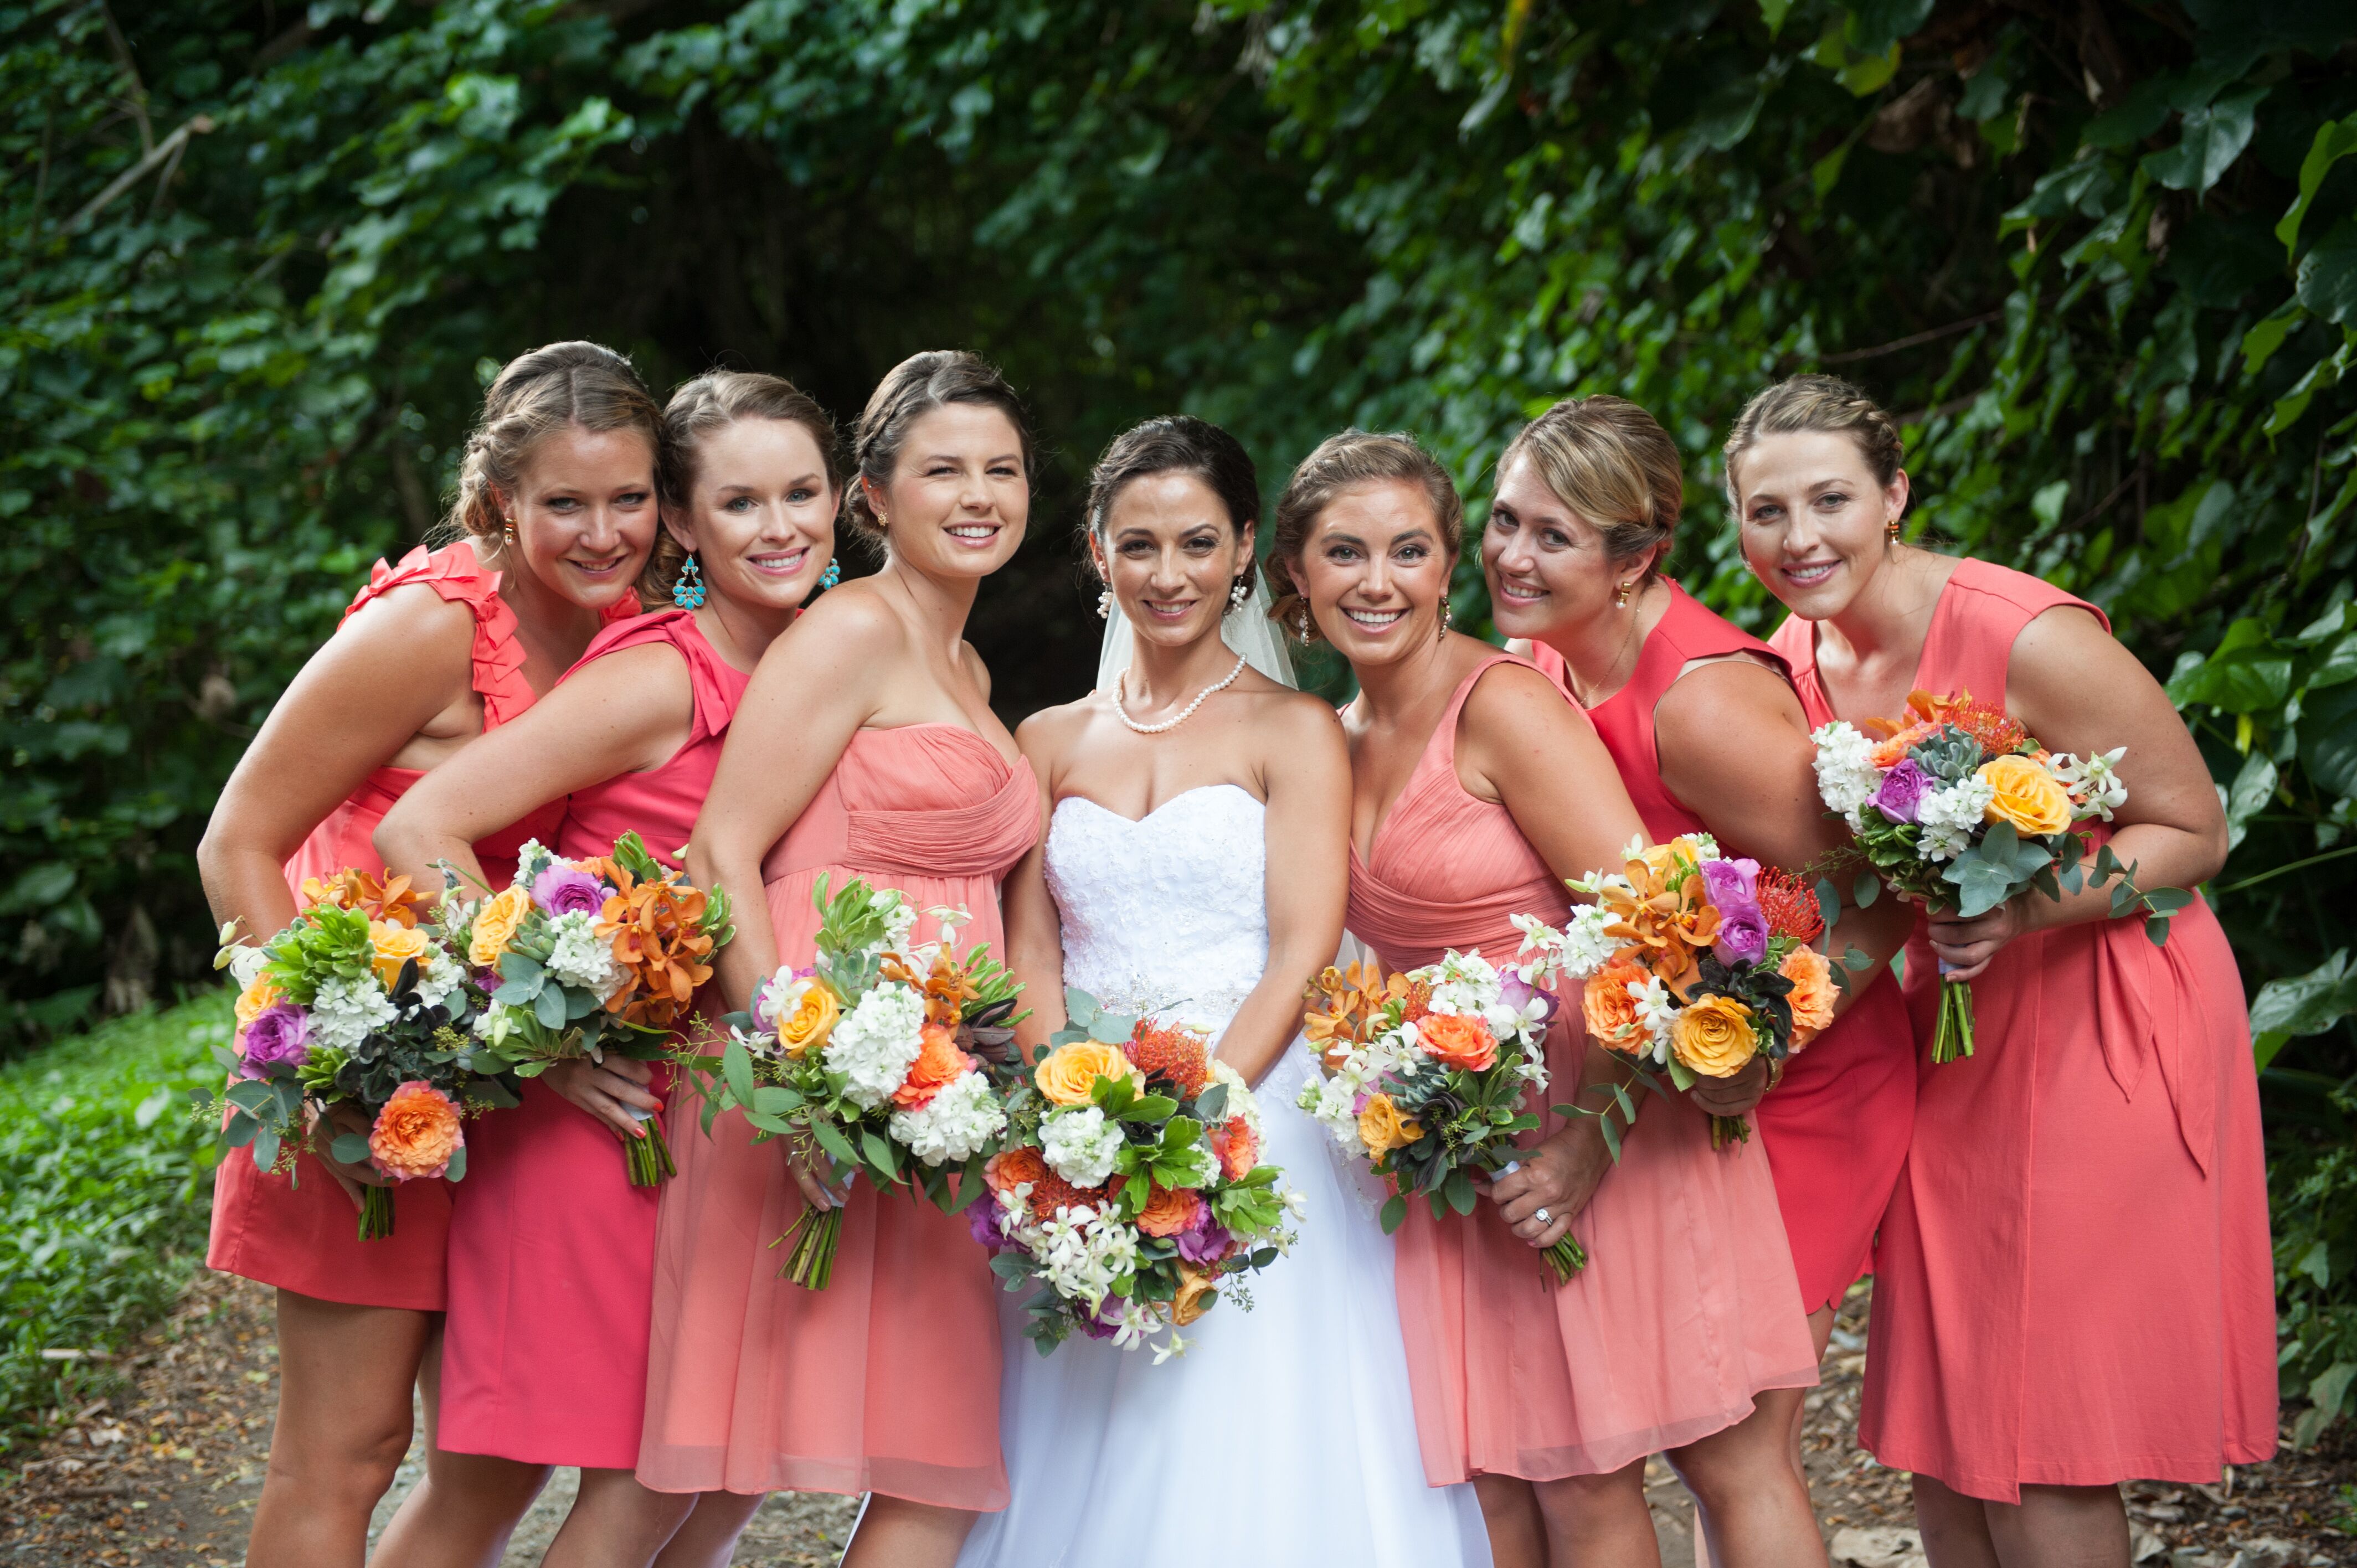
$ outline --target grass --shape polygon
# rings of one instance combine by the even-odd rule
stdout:
[[[219,1080],[208,1047],[229,1038],[229,998],[225,994],[115,1020],[0,1067],[0,1449],[43,1432],[124,1384],[113,1359],[135,1335],[165,1314],[202,1259],[212,1180],[211,1130],[190,1109],[188,1090]]]

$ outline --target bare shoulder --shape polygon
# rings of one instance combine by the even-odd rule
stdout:
[[[1504,736],[1516,726],[1541,725],[1579,727],[1579,716],[1559,688],[1536,670],[1520,663],[1501,663],[1483,672],[1465,701],[1460,726],[1465,733]]]
[[[2033,726],[2094,714],[2124,702],[2167,702],[2159,682],[2139,660],[2104,628],[2093,615],[2074,606],[2057,606],[2035,617],[2018,634],[2007,660],[2007,691],[2001,696],[2010,710]]]
[[[1805,729],[1805,720],[1793,689],[1777,671],[1750,658],[1735,657],[1713,660],[1684,671],[1663,696],[1655,708],[1656,728],[1709,743],[1713,737],[1753,736],[1798,723]]]
[[[1103,700],[1094,693],[1073,702],[1038,710],[1018,724],[1015,733],[1018,746],[1045,778],[1077,747]]]
[[[873,592],[856,582],[822,596],[817,602],[804,610],[773,648],[791,642],[806,649],[816,645],[838,652],[846,659],[869,659],[899,650],[907,641],[907,631],[901,618]]]
[[[1282,686],[1263,677],[1263,688],[1248,692],[1250,720],[1255,733],[1264,737],[1272,752],[1284,752],[1306,747],[1332,748],[1339,757],[1344,745],[1342,723],[1337,710],[1318,695]]]
[[[2049,663],[2053,660],[2106,656],[2126,651],[2104,628],[2093,614],[2074,605],[2057,605],[2034,617],[2018,635],[2009,660],[2017,677],[2025,660],[2034,663]]]
[[[692,687],[687,660],[678,648],[667,641],[653,641],[604,654],[574,671],[558,686],[557,693],[572,691],[589,698],[611,701],[662,701],[672,698],[692,700]]]

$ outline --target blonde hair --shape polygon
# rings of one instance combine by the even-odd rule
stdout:
[[[662,441],[658,462],[658,486],[664,508],[677,514],[687,510],[701,467],[701,443],[709,434],[742,420],[764,419],[801,424],[819,446],[828,485],[840,491],[842,480],[839,444],[833,419],[817,402],[781,377],[754,372],[714,371],[682,384],[672,395],[662,415]],[[668,601],[688,553],[665,529],[660,530],[641,581],[641,597],[651,602]]]
[[[1905,449],[1897,424],[1881,406],[1851,383],[1835,376],[1813,373],[1796,376],[1765,389],[1752,397],[1735,423],[1725,446],[1725,484],[1730,505],[1739,515],[1740,502],[1735,470],[1738,458],[1762,436],[1802,432],[1836,433],[1850,436],[1878,485],[1888,489],[1900,471]]]
[[[506,519],[500,505],[502,492],[512,501],[522,470],[541,441],[569,425],[597,434],[632,429],[646,437],[651,465],[662,446],[662,414],[627,357],[597,344],[576,340],[544,346],[506,363],[488,389],[481,414],[464,448],[456,498],[435,535],[448,540],[464,535],[494,544],[502,539]]]
[[[1421,487],[1439,525],[1443,543],[1452,565],[1461,551],[1463,524],[1463,502],[1444,467],[1407,433],[1371,433],[1353,428],[1327,438],[1296,467],[1275,508],[1273,542],[1266,570],[1274,599],[1268,616],[1307,640],[1319,637],[1306,597],[1297,584],[1290,564],[1300,558],[1318,516],[1341,491],[1361,484],[1403,480]]]
[[[1532,421],[1508,444],[1498,463],[1500,475],[1513,459],[1526,456],[1557,500],[1598,529],[1609,561],[1616,565],[1647,556],[1645,582],[1657,576],[1683,510],[1684,476],[1678,448],[1663,426],[1641,406],[1615,395],[1603,394],[1561,401]]]

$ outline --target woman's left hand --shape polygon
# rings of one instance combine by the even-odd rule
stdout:
[[[2033,929],[2021,897],[2018,897],[1978,917],[1964,920],[1952,911],[1932,913],[1929,918],[1929,939],[1943,981],[1967,983],[1978,977],[2006,943]]]
[[[1700,1077],[1687,1091],[1693,1102],[1710,1115],[1729,1118],[1740,1117],[1757,1107],[1768,1090],[1771,1065],[1765,1056],[1756,1056],[1740,1071],[1725,1079]]]

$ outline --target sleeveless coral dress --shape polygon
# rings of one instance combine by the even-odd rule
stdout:
[[[393,1188],[396,1222],[393,1237],[363,1242],[356,1238],[357,1211],[346,1193],[312,1154],[300,1154],[294,1176],[257,1171],[246,1151],[234,1151],[217,1170],[207,1266],[319,1299],[352,1305],[440,1312],[446,1304],[445,1254],[453,1185],[436,1179],[404,1182]],[[419,545],[393,567],[379,560],[344,618],[395,588],[427,585],[447,602],[464,602],[475,615],[471,685],[481,700],[485,732],[514,719],[537,697],[523,674],[525,660],[514,613],[498,595],[501,573],[484,567],[463,540],[433,551]],[[371,835],[393,803],[424,775],[421,770],[387,766],[375,769],[345,802],[317,826],[285,867],[288,884],[299,900],[302,882],[346,868],[382,868]],[[474,847],[495,887],[512,878],[517,851],[526,839],[553,832],[562,808],[554,804]],[[636,614],[636,601],[626,597],[607,618]]]
[[[524,1082],[522,1107],[481,1118],[469,1131],[470,1175],[452,1189],[439,1447],[538,1464],[632,1469],[640,1450],[660,1188],[630,1186],[619,1142],[608,1127],[537,1079]],[[719,657],[686,611],[674,607],[616,625],[596,639],[567,677],[603,656],[639,647],[670,646],[686,661],[694,707],[690,737],[665,764],[642,772],[627,772],[571,796],[552,847],[566,859],[607,854],[621,833],[636,831],[654,855],[675,865],[710,786],[728,725],[750,677]],[[658,1063],[651,1090],[669,1103],[673,1069]],[[692,1115],[673,1130],[694,1136]]]
[[[2175,918],[2166,947],[2154,948],[2136,919],[2081,923],[2015,939],[1974,983],[1977,1054],[1949,1065],[1922,1064],[1912,1146],[1882,1230],[1861,1421],[1861,1441],[1884,1465],[1931,1476],[1964,1495],[2013,1503],[2024,1485],[2102,1486],[2130,1477],[2213,1483],[2225,1465],[2265,1460],[2276,1448],[2275,1315],[2260,1118],[2242,985],[2229,946],[2209,906],[2198,897]],[[2005,693],[2013,642],[2036,615],[2063,605],[2102,613],[2034,577],[1969,558],[1959,562],[1935,609],[1914,685],[1995,700]],[[1928,1053],[1937,969],[1921,928],[1906,954],[1906,991]],[[1812,629],[1789,634],[1802,691],[1818,690]],[[2122,768],[2133,794],[2134,752]]]
[[[1789,1059],[1783,1079],[1750,1115],[1771,1170],[1804,1305],[1810,1312],[1838,1305],[1851,1284],[1869,1270],[1874,1237],[1906,1156],[1914,1110],[1915,1062],[1912,1029],[1895,979],[1885,970],[1829,1028]],[[1589,713],[1653,841],[1712,830],[1672,793],[1663,778],[1654,727],[1656,706],[1691,661],[1748,652],[1786,662],[1781,649],[1749,637],[1671,583],[1672,607],[1647,638],[1629,683]],[[1541,643],[1533,650],[1534,662],[1569,691],[1562,655]],[[1813,727],[1832,717],[1806,705],[1803,710]]]
[[[863,1180],[853,1182],[830,1286],[812,1292],[779,1278],[784,1254],[772,1245],[800,1216],[803,1203],[779,1144],[755,1144],[741,1116],[724,1114],[705,1138],[685,1118],[658,1225],[652,1345],[639,1479],[658,1491],[876,1493],[975,1511],[1005,1508],[1009,1495],[999,1440],[1000,1345],[994,1275],[963,1216],[947,1216],[906,1190],[881,1197]],[[831,776],[765,861],[766,892],[782,964],[811,962],[818,922],[812,894],[822,875],[836,891],[856,876],[902,891],[918,909],[963,907],[973,917],[959,939],[1006,952],[997,884],[1039,837],[1039,788],[1028,761],[1010,762],[975,731],[939,723],[856,732]],[[914,940],[930,940],[939,923],[920,913]]]
[[[1396,1238],[1396,1283],[1425,1470],[1433,1486],[1492,1473],[1538,1480],[1613,1472],[1652,1453],[1689,1444],[1744,1419],[1759,1390],[1813,1385],[1816,1363],[1765,1162],[1723,1157],[1712,1148],[1707,1116],[1688,1103],[1646,1099],[1622,1155],[1572,1229],[1592,1262],[1559,1288],[1540,1255],[1513,1235],[1492,1203],[1435,1221],[1426,1205],[1413,1201]],[[1416,768],[1379,828],[1368,856],[1352,852],[1348,925],[1394,971],[1436,961],[1449,948],[1507,959],[1521,946],[1512,914],[1561,922],[1570,908],[1564,885],[1520,832],[1507,809],[1468,793],[1456,772],[1457,727],[1463,704],[1485,671],[1521,660],[1501,654],[1484,661],[1457,690]],[[1585,1048],[1577,998],[1567,999],[1545,1046],[1555,1085],[1577,1084]],[[1544,1108],[1564,1096],[1555,1089],[1534,1101],[1543,1122],[1524,1142],[1548,1137],[1564,1124]]]

